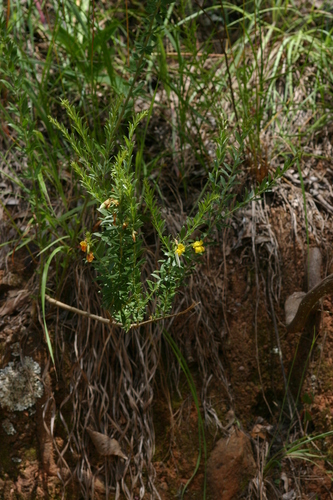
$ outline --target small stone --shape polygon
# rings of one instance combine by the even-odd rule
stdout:
[[[240,430],[236,429],[234,433],[229,437],[220,439],[217,443],[209,458],[207,466],[207,471],[208,489],[212,498],[220,500],[235,500],[239,495],[245,491],[249,482],[256,475],[256,466],[253,455],[250,439]]]
[[[14,427],[10,420],[9,419],[5,419],[2,423],[2,426],[7,435],[13,435],[17,432]]]
[[[16,342],[12,344],[10,348],[11,348],[12,352],[12,355],[15,357],[19,357],[20,355],[20,343],[18,342]]]

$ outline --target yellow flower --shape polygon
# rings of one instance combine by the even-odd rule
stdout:
[[[87,241],[83,240],[85,241],[81,241],[80,243],[81,249],[84,253],[85,252],[87,251]]]
[[[93,252],[90,252],[87,256],[86,258],[89,263],[93,261],[94,257]]]
[[[180,257],[185,251],[185,246],[183,244],[179,243],[176,248],[175,253]]]
[[[201,240],[193,243],[192,246],[195,251],[195,253],[199,253],[200,254],[204,252],[205,250],[204,246],[203,245],[203,241]]]

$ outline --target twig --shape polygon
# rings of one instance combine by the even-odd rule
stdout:
[[[208,54],[204,52],[196,52],[196,56],[199,57],[204,56],[208,60],[212,58],[223,58],[226,56],[222,53],[210,53]],[[193,53],[191,52],[181,52],[181,50],[178,54],[178,52],[166,52],[166,57],[178,58],[180,54],[183,57],[193,57]],[[158,56],[159,52],[152,52],[151,56]]]
[[[292,422],[294,411],[293,411],[296,407],[293,397],[290,391],[289,385],[284,367],[282,354],[282,350],[280,340],[275,313],[271,292],[269,282],[267,288],[270,306],[271,310],[271,314],[274,328],[278,350],[278,352],[281,368],[284,383],[286,394],[290,415],[290,419]],[[269,272],[269,279],[270,277],[270,270]]]
[[[126,13],[126,22],[127,40],[127,63],[128,67],[130,66],[129,51],[129,25],[128,8],[128,0],[125,1]]]
[[[114,129],[114,133],[117,131],[120,124],[124,115],[127,105],[132,95],[133,90],[141,69],[141,65],[144,58],[145,52],[144,52],[149,42],[154,23],[156,15],[160,7],[161,1],[159,1],[156,6],[154,16],[152,16],[150,22],[147,33],[148,33],[143,45],[141,55],[137,63],[137,67],[130,86],[128,90],[127,95]]]
[[[256,228],[255,207],[255,202],[253,199],[252,204],[252,218],[253,222],[252,227],[252,250],[254,258],[255,269],[256,287],[256,300],[254,318],[255,344],[257,366],[260,384],[262,392],[263,398],[270,413],[273,419],[275,418],[265,394],[264,386],[261,372],[259,356],[258,333],[258,313],[260,294],[260,290],[258,272],[259,274],[257,255],[255,245]]]
[[[215,32],[220,42],[222,51],[225,58],[226,66],[226,71],[228,79],[233,109],[235,114],[236,121],[236,125],[239,135],[242,136],[241,132],[238,116],[235,100],[230,69],[228,57],[227,52],[225,45],[225,35],[227,34],[228,39],[231,51],[232,58],[234,61],[232,50],[231,40],[230,39],[226,22],[226,18],[222,0],[220,0],[222,17],[223,17],[223,35],[222,38],[219,31]],[[203,13],[209,20],[213,24],[212,20],[210,16],[207,12],[200,4],[197,0],[195,0],[196,5],[200,8]]]
[[[8,26],[10,14],[10,0],[7,0],[7,6],[6,21],[6,31],[8,28]]]
[[[68,305],[64,303],[52,298],[46,294],[45,297],[48,302],[52,304],[65,310],[96,320],[105,324],[111,324],[115,326],[123,326],[122,324],[106,318],[101,317]],[[140,327],[140,326],[160,321],[178,316],[185,314],[195,307],[200,303],[194,303],[185,310],[183,311],[157,318],[153,318],[139,323],[134,323],[130,325],[129,329]]]

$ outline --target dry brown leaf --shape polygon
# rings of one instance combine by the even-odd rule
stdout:
[[[271,435],[272,430],[272,426],[267,425],[255,424],[251,432],[251,436],[254,440],[255,439],[258,437],[264,440],[269,439],[269,438]]]
[[[16,288],[16,289],[21,287],[23,283],[23,276],[20,274],[15,273],[11,272],[5,273],[2,271],[0,275],[0,289],[3,291],[7,291],[5,290]]]
[[[22,289],[24,290],[15,291],[15,295],[11,298],[7,300],[6,301],[0,309],[0,317],[7,315],[10,315],[15,312],[15,310],[19,309],[29,297],[30,293],[28,290]]]
[[[115,455],[127,460],[127,456],[123,453],[119,444],[117,440],[113,439],[106,435],[93,430],[87,427],[87,431],[95,446],[97,450],[101,455],[106,456]]]

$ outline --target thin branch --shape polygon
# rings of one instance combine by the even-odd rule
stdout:
[[[201,57],[203,56],[208,60],[211,58],[221,58],[221,59],[225,57],[224,54],[220,53],[211,53],[207,54],[204,52],[199,52],[201,51],[195,53],[197,57]],[[181,50],[178,54],[178,52],[166,52],[166,57],[178,58],[180,54],[183,57],[193,57],[193,53],[191,52],[181,52]],[[156,52],[152,52],[152,54],[151,55],[156,57],[160,53]],[[311,115],[310,120],[312,117]]]
[[[129,25],[128,8],[128,0],[126,0],[125,4],[126,10],[126,22],[127,40],[127,62],[128,68],[130,65],[129,46]]]
[[[225,34],[227,34],[228,39],[230,47],[232,58],[233,58],[231,41],[229,35],[227,26],[226,21],[225,10],[224,12],[223,2],[220,0],[221,7],[221,11],[223,19],[224,26],[223,27],[223,35],[221,38],[220,32],[216,30],[216,34],[220,42],[222,51],[225,59],[226,65],[226,70],[229,83],[230,92],[234,111],[236,120],[236,126],[238,130],[239,135],[241,136],[241,132],[234,94],[231,75],[230,70],[229,62],[227,52],[225,45]],[[212,19],[203,6],[202,7],[198,1],[199,0],[195,0],[196,5],[200,8],[203,13],[209,20],[212,25],[213,25]]]
[[[96,320],[105,324],[111,324],[115,326],[123,326],[122,324],[106,318],[104,318],[76,308],[52,298],[46,294],[45,297],[47,301],[55,306],[86,317]],[[179,316],[185,314],[195,307],[200,303],[196,302],[183,311],[157,318],[153,318],[139,323],[134,323],[130,325],[130,329],[157,322]]]
[[[115,126],[115,130],[116,132],[121,122],[125,112],[128,103],[132,95],[133,90],[141,69],[141,64],[144,58],[145,54],[144,50],[145,50],[149,42],[154,23],[156,15],[160,6],[160,0],[156,6],[155,12],[151,19],[148,29],[147,36],[143,46],[141,55],[139,60],[137,63],[137,67],[127,94],[127,96],[123,105],[119,116]]]

